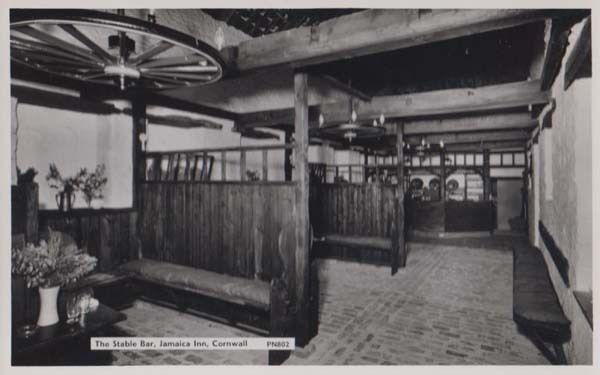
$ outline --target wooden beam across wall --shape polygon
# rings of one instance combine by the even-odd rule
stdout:
[[[522,148],[526,145],[526,141],[514,140],[507,141],[488,141],[476,143],[462,143],[450,144],[445,146],[447,152],[451,152],[480,151],[480,152],[484,149],[490,149],[491,151],[498,150],[511,149],[518,148]]]
[[[228,65],[242,72],[284,65],[299,67],[405,48],[517,26],[542,20],[558,14],[557,10],[529,9],[484,9],[436,10],[425,12],[415,9],[372,9],[324,21],[316,26],[299,28],[243,41],[236,47],[225,49],[224,55],[229,56]]]
[[[543,104],[548,102],[550,98],[550,93],[540,91],[540,81],[535,80],[512,83],[486,86],[478,88],[465,88],[433,91],[410,94],[374,97],[370,102],[356,102],[355,107],[358,117],[358,121],[371,121],[378,118],[383,113],[388,119],[395,118],[409,118],[449,114],[470,113],[525,107],[531,104]],[[237,123],[240,128],[247,127],[266,127],[273,126],[283,123],[293,123],[294,109],[283,109],[240,114]],[[327,124],[341,123],[348,120],[350,105],[348,100],[309,107],[309,122],[312,127],[318,126],[318,116],[322,113]]]
[[[433,134],[500,130],[514,130],[521,129],[530,130],[538,125],[538,121],[532,118],[528,112],[517,113],[471,116],[466,116],[454,118],[434,119],[406,121],[404,124],[404,135]],[[390,129],[388,133],[391,133],[395,129]]]
[[[420,143],[423,137],[427,143],[436,144],[442,141],[446,144],[465,143],[474,143],[490,141],[497,141],[516,140],[527,141],[530,137],[529,131],[519,130],[515,130],[513,131],[495,131],[472,133],[439,134],[433,134],[422,136],[409,136],[405,137],[405,142],[407,142],[416,145]]]

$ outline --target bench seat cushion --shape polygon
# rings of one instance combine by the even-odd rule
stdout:
[[[538,249],[523,245],[513,247],[514,260],[513,291],[513,317],[516,322],[531,329],[535,329],[540,336],[559,341],[567,341],[570,337],[570,322],[565,316],[550,279],[543,256]]]
[[[188,291],[238,304],[254,306],[268,312],[270,304],[270,284],[264,281],[231,276],[201,269],[148,259],[140,259],[122,265],[121,270],[136,279]]]

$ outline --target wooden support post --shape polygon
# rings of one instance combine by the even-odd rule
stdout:
[[[284,152],[284,167],[285,181],[292,181],[292,171],[293,169],[291,161],[292,155],[292,149],[285,149]],[[290,131],[286,131],[285,134],[285,143],[288,144],[292,143],[292,134],[294,134]]]
[[[405,230],[404,194],[403,182],[404,178],[404,167],[403,163],[404,159],[403,154],[403,124],[399,124],[396,126],[397,132],[396,147],[397,159],[396,170],[397,176],[396,199],[396,231],[394,241],[393,240],[394,245],[392,258],[391,271],[392,275],[398,271],[398,268],[405,267],[406,263]]]
[[[268,181],[268,150],[263,150],[262,153],[262,180],[264,181]]]
[[[368,166],[368,160],[369,156],[368,149],[365,148],[364,151],[364,158],[363,177],[363,183],[367,183],[368,175],[367,176],[368,169],[367,164]]]
[[[464,173],[464,199],[462,200],[467,201],[467,173]]]
[[[352,169],[352,165],[350,165],[348,166],[349,170],[349,183],[352,183],[353,182]]]
[[[378,156],[376,153],[374,156],[375,167],[376,171],[375,175],[376,181],[374,182],[379,183],[380,181],[380,173]]]
[[[296,297],[296,343],[300,346],[306,345],[310,339],[309,334],[310,330],[309,281],[310,222],[309,217],[309,177],[308,154],[309,139],[308,132],[309,127],[308,108],[308,78],[306,73],[294,73],[295,101],[295,156],[296,182],[294,207],[296,247],[295,251]]]
[[[223,151],[221,153],[221,179],[222,181],[226,181],[226,153],[227,152]]]
[[[442,149],[440,153],[440,171],[441,169],[440,178],[440,198],[441,202],[445,204],[446,198],[445,200],[446,194],[446,170],[445,155],[445,151]]]
[[[191,154],[186,153],[185,156],[185,168],[184,173],[183,180],[187,181],[191,180],[190,175],[190,167],[191,163],[190,160],[192,156]]]
[[[483,185],[484,201],[490,201],[489,197],[491,189],[490,172],[490,149],[483,149]]]
[[[240,180],[242,181],[246,181],[246,152],[245,150],[241,150],[240,155]]]
[[[208,161],[208,157],[207,152],[203,152],[202,161],[203,159],[202,168],[202,180],[208,180],[209,178]]]
[[[521,218],[523,218],[525,223],[528,224],[528,207],[529,169],[527,153],[527,148],[525,147],[523,151],[524,155],[524,167],[522,176],[523,180],[522,187],[522,197],[521,214]],[[515,159],[513,154],[513,156],[513,162]]]

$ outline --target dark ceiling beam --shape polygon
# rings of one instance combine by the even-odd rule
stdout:
[[[550,27],[546,51],[542,68],[541,77],[541,86],[542,90],[549,90],[552,86],[560,70],[568,43],[569,36],[571,32],[571,28],[575,22],[575,20],[571,18],[565,19],[553,19]]]
[[[299,28],[260,37],[241,42],[233,51],[225,51],[224,55],[229,56],[228,65],[242,72],[282,65],[299,67],[405,48],[517,26],[560,15],[561,10],[527,9],[516,9],[436,10],[426,13],[416,10],[384,9],[372,9],[324,21],[316,26]]]
[[[497,130],[516,130],[521,129],[530,130],[539,124],[537,120],[531,119],[528,112],[520,113],[497,114],[489,115],[460,117],[456,118],[417,120],[404,122],[404,135],[443,134],[465,132],[492,131]],[[390,129],[390,133],[395,131],[395,129]]]
[[[183,116],[165,115],[159,115],[145,114],[149,124],[154,125],[163,125],[172,127],[187,128],[203,128],[217,130],[221,130],[223,125],[209,120],[203,119],[195,119]]]
[[[157,93],[148,93],[144,95],[147,105],[174,109],[192,113],[193,113],[235,121],[238,119],[238,114],[233,112],[197,103],[192,103],[192,102]]]
[[[485,149],[495,150],[508,149],[514,149],[518,148],[523,149],[526,147],[526,142],[520,140],[514,141],[508,140],[510,141],[489,141],[476,144],[471,143],[469,144],[451,144],[445,147],[445,150],[453,152],[458,151],[481,151]]]
[[[583,26],[579,36],[565,64],[564,85],[564,89],[567,90],[571,84],[576,78],[587,77],[591,77],[592,72],[591,65],[591,16],[588,16]]]
[[[16,97],[19,103],[33,105],[50,108],[73,111],[83,113],[89,113],[103,115],[118,114],[123,112],[111,104],[96,101],[88,100],[79,97],[25,86],[11,85],[11,96]]]
[[[348,84],[346,84],[331,76],[323,74],[311,74],[312,79],[320,80],[331,86],[340,90],[348,94],[353,97],[355,97],[364,101],[371,101],[372,98],[373,97],[357,89],[352,87]]]
[[[493,141],[521,141],[526,142],[530,136],[530,132],[523,130],[515,130],[511,131],[496,131],[476,133],[439,134],[433,134],[422,136],[409,136],[404,138],[405,142],[416,145],[420,143],[422,139],[432,144],[437,144],[443,141],[445,145],[454,144],[479,143]]]
[[[527,81],[475,88],[442,90],[410,94],[375,97],[369,102],[355,102],[355,108],[358,114],[358,121],[371,121],[384,114],[387,119],[400,118],[409,118],[500,110],[511,108],[526,107],[531,104],[541,104],[549,102],[550,96],[549,92],[540,92],[540,81]],[[294,112],[292,108],[284,109],[240,114],[235,124],[241,128],[246,127],[267,127],[282,124],[293,124]],[[309,120],[312,127],[317,126],[319,114],[323,113],[326,124],[334,124],[348,121],[351,104],[347,101],[333,102],[309,107]]]

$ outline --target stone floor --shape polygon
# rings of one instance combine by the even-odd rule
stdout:
[[[411,243],[407,266],[391,278],[389,268],[324,259],[320,264],[321,296],[320,332],[306,348],[296,350],[284,364],[339,365],[486,364],[547,364],[546,360],[526,338],[518,333],[512,318],[512,254],[507,246],[517,238],[487,238],[470,240],[457,246],[453,241],[427,241]],[[124,311],[128,316],[128,320],[119,324],[120,329],[137,336],[253,336],[247,332],[139,301],[133,308]],[[124,351],[114,353],[116,365],[139,364],[267,364],[267,353],[262,351],[229,352],[218,351]]]

